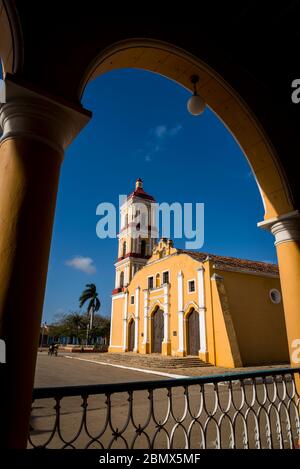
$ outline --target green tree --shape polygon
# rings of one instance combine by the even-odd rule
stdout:
[[[95,315],[94,318],[94,323],[93,328],[90,332],[90,336],[95,339],[98,337],[103,337],[105,340],[105,342],[107,345],[110,333],[110,319],[99,315]]]
[[[74,337],[82,344],[86,334],[88,324],[88,320],[86,317],[75,311],[68,314],[64,314],[57,317],[55,322],[49,326],[49,335],[55,337],[60,337],[65,336],[73,338]]]
[[[63,314],[56,316],[55,321],[48,326],[48,335],[57,338],[65,336],[72,339],[75,337],[78,343],[82,345],[86,342],[87,333],[89,324],[89,319],[87,315],[75,311],[67,314]],[[95,339],[99,337],[105,338],[105,343],[108,343],[110,332],[110,319],[96,314],[95,313],[93,327],[89,332],[90,338]]]
[[[99,299],[97,290],[95,284],[86,284],[86,288],[85,289],[82,293],[79,299],[79,304],[80,308],[87,302],[88,302],[87,313],[88,311],[89,321],[89,328],[91,332],[93,328],[94,313],[100,310],[101,303]]]
[[[87,326],[88,326],[88,322],[86,318],[77,312],[73,312],[68,315],[66,319],[66,323],[65,325],[66,329],[70,331],[71,336],[76,337],[79,343],[81,344],[86,334]]]

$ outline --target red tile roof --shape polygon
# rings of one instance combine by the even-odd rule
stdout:
[[[186,254],[198,261],[202,262],[208,258],[215,264],[217,268],[228,267],[235,269],[243,269],[255,272],[261,272],[269,274],[278,274],[279,272],[277,264],[268,263],[260,261],[255,261],[237,258],[231,257],[221,256],[213,254],[209,254],[201,252],[187,250],[177,249],[178,254]]]
[[[154,201],[156,200],[150,195],[143,190],[143,188],[137,187],[132,193],[128,195],[127,199],[129,199],[135,196],[138,197]]]

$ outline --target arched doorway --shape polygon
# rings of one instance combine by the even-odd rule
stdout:
[[[187,318],[187,355],[191,355],[198,356],[199,351],[200,347],[199,324],[199,315],[197,311],[193,308],[190,312]]]
[[[161,353],[162,351],[162,344],[164,337],[164,319],[163,312],[161,309],[157,308],[153,315],[152,320],[152,340],[151,345],[152,343],[151,352],[154,353]]]
[[[132,320],[129,322],[128,331],[128,351],[134,351],[135,339],[135,322],[136,321]]]

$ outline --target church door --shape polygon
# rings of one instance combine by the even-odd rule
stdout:
[[[163,312],[160,308],[154,313],[152,321],[153,326],[152,329],[152,353],[161,353],[162,351],[162,343],[164,336],[164,319]]]
[[[198,355],[200,347],[199,326],[199,316],[196,310],[193,309],[191,313],[189,314],[187,322],[187,337],[188,341],[187,354],[190,355]]]
[[[130,321],[129,325],[129,329],[128,333],[129,337],[128,351],[132,351],[134,350],[135,334],[135,321]]]

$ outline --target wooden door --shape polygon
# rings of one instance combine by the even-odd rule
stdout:
[[[131,321],[129,324],[129,329],[128,334],[129,336],[128,351],[132,351],[134,350],[135,334],[135,321]]]
[[[198,355],[200,347],[199,326],[199,317],[198,312],[193,309],[191,313],[189,314],[187,324],[188,328],[187,332],[188,344],[187,351],[188,355]]]
[[[152,321],[152,353],[161,353],[162,351],[162,343],[164,336],[164,319],[163,312],[160,308],[154,313]]]

